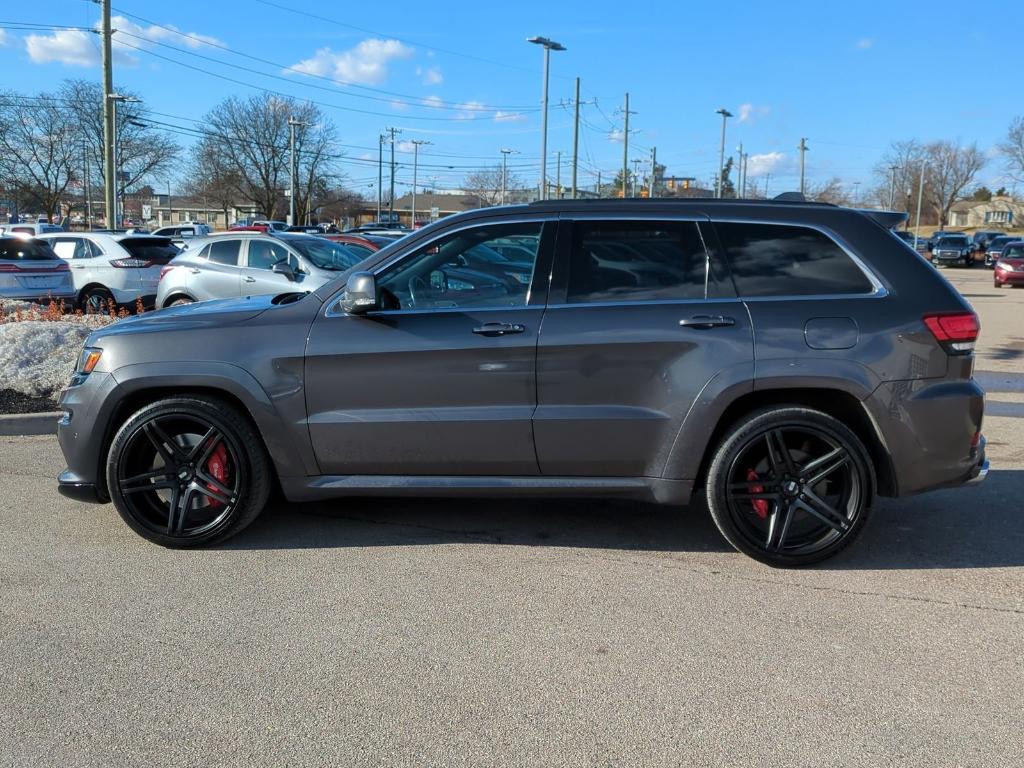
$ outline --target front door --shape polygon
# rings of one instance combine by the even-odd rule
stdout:
[[[269,239],[254,239],[248,241],[245,266],[241,271],[241,290],[244,295],[278,294],[296,290],[296,283],[283,274],[272,272],[273,265],[283,262],[288,264],[297,276],[300,269],[298,258],[287,250],[283,244]]]
[[[572,238],[559,238],[555,276],[538,350],[538,404],[534,426],[540,469],[547,476],[661,477],[685,416],[710,381],[721,375],[753,380],[753,343],[750,321],[718,259],[705,248],[701,223],[683,220],[615,220],[583,219],[572,222]]]
[[[538,471],[531,422],[536,403],[535,359],[555,223],[534,219],[525,222],[476,224],[445,233],[380,268],[377,275],[381,309],[358,317],[339,312],[334,299],[313,324],[307,346],[305,381],[309,431],[322,474],[447,475],[536,475]],[[521,257],[514,262],[487,244],[512,237],[527,244],[531,272],[523,275]],[[472,248],[476,257],[473,269],[466,265],[465,253]]]

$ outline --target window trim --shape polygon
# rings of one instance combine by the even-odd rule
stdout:
[[[462,224],[438,231],[434,236],[411,243],[393,256],[368,270],[376,278],[385,270],[436,242],[449,236],[465,230],[486,226],[520,224],[538,224],[541,228],[541,237],[526,304],[519,306],[487,307],[446,307],[415,309],[377,310],[366,313],[366,317],[462,312],[505,311],[520,311],[526,309],[542,309],[546,306],[551,283],[553,265],[557,257],[557,239],[559,235],[559,216],[549,214],[541,216],[483,218],[470,220]],[[352,316],[337,308],[345,290],[344,285],[325,301],[324,318]],[[544,253],[544,226],[552,226],[556,230],[549,245],[548,254]],[[544,300],[534,303],[535,295],[544,292]],[[540,274],[539,269],[547,268],[547,274]],[[542,262],[546,257],[547,263]]]
[[[774,296],[745,296],[736,288],[737,300],[751,302],[805,300],[883,298],[889,296],[889,291],[874,272],[854,251],[844,238],[830,228],[821,225],[800,221],[785,221],[757,219],[742,217],[735,217],[726,215],[709,218],[710,225],[715,233],[716,240],[721,248],[731,276],[732,268],[717,228],[717,223],[742,224],[753,224],[757,225],[799,227],[816,231],[833,241],[859,269],[872,286],[872,290],[866,293],[828,294],[789,294]]]

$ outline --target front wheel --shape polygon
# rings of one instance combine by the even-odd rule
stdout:
[[[115,305],[113,294],[107,288],[100,286],[92,286],[81,293],[79,300],[80,308],[88,314],[104,314],[110,311]]]
[[[834,418],[819,411],[793,406],[760,411],[731,429],[717,448],[709,469],[706,487],[707,499],[712,518],[724,537],[738,550],[768,565],[789,567],[810,565],[837,554],[859,535],[869,515],[875,489],[874,470],[863,444],[851,430]]]
[[[267,501],[270,489],[270,466],[261,438],[247,417],[226,402],[212,397],[171,397],[145,406],[129,418],[118,430],[109,449],[106,470],[108,490],[118,512],[131,528],[148,540],[169,547],[190,547],[222,541],[241,531],[259,515]]]

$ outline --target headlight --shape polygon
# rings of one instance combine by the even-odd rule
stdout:
[[[76,374],[81,375],[87,375],[92,372],[102,355],[102,350],[98,348],[85,347],[82,351],[76,370]]]

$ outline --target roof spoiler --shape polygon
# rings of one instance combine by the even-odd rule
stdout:
[[[906,221],[909,217],[908,212],[872,209],[856,209],[862,214],[878,223],[882,226],[888,229],[894,229]]]

